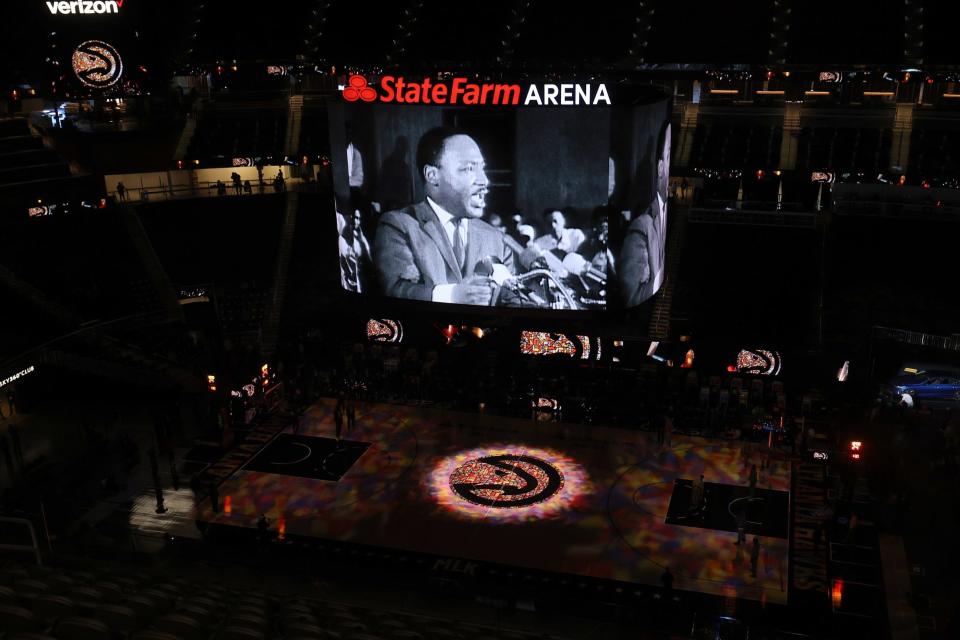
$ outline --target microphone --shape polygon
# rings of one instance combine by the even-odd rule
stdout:
[[[510,271],[502,262],[500,258],[488,255],[482,258],[476,265],[474,270],[474,274],[479,276],[491,278],[498,286],[502,286],[505,282],[513,277]]]

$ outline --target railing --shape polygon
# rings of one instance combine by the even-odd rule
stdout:
[[[873,331],[876,338],[892,340],[902,343],[933,347],[946,350],[960,351],[960,334],[955,334],[951,336],[942,336],[907,330],[878,326],[874,326]]]
[[[707,198],[697,205],[698,208],[715,209],[729,211],[734,210],[751,211],[786,212],[810,212],[810,207],[806,206],[800,202],[792,201],[783,201],[778,204],[776,201],[768,200],[746,200],[738,201],[734,198],[730,199],[714,198]]]
[[[769,226],[799,228],[816,228],[816,214],[811,212],[766,211],[762,210],[710,209],[696,207],[691,209],[688,219],[690,223],[704,223]]]
[[[37,565],[43,565],[39,546],[33,524],[28,520],[24,518],[4,516],[0,516],[0,523],[4,524],[21,525],[25,527],[31,541],[31,545],[6,543],[0,537],[0,550],[6,551],[25,552],[29,552],[34,554],[36,559]]]
[[[281,191],[277,191],[272,180],[265,179],[262,184],[251,182],[251,192],[246,192],[242,187],[239,195],[231,182],[223,181],[226,188],[225,193],[217,194],[217,181],[203,181],[188,185],[177,185],[173,186],[160,184],[147,186],[140,188],[128,188],[125,192],[125,201],[132,202],[164,201],[173,199],[207,197],[234,197],[276,193],[293,190],[300,191],[310,191],[316,188],[317,183],[313,181],[308,182],[299,178],[288,177],[284,181],[284,186]],[[118,191],[107,191],[108,196],[112,196],[121,201]],[[224,171],[232,171],[228,166]]]
[[[845,199],[835,199],[833,206],[834,212],[841,215],[850,215],[901,218],[932,219],[955,219],[960,218],[960,206],[943,205],[939,206],[935,203],[911,203],[867,200]]]

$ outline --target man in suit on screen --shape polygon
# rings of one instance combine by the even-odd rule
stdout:
[[[475,275],[477,264],[488,258],[513,272],[513,253],[504,243],[502,233],[482,220],[489,183],[485,171],[484,157],[477,143],[469,136],[451,128],[439,127],[427,131],[420,139],[416,154],[417,170],[424,182],[425,200],[402,209],[387,212],[380,219],[375,237],[374,260],[384,295],[392,297],[427,301],[490,306],[496,303],[497,286],[488,275]]]
[[[666,240],[671,136],[670,125],[668,121],[661,129],[657,144],[657,179],[656,190],[653,200],[643,213],[631,221],[626,231],[617,265],[617,271],[620,277],[621,293],[624,305],[628,307],[638,305],[651,297],[659,290],[664,278],[664,253]]]

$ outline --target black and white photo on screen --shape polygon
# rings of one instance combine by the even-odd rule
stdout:
[[[663,283],[671,135],[668,99],[637,106],[566,108],[486,108],[352,104],[333,104],[329,110],[332,153],[347,162],[333,163],[341,283],[348,291],[428,302],[543,309],[586,310],[637,306],[652,297]]]

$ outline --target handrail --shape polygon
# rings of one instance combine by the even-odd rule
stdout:
[[[0,522],[19,524],[24,524],[28,529],[32,542],[32,546],[10,544],[0,543],[0,550],[21,551],[30,551],[34,552],[38,566],[42,565],[42,559],[35,531],[33,525],[28,519],[24,518],[5,516],[0,516]]]
[[[218,197],[215,191],[218,184],[214,181],[199,181],[193,184],[169,186],[158,185],[152,187],[138,188],[130,187],[126,189],[128,203],[150,202],[153,195],[159,196],[164,200],[179,198],[204,197]],[[222,181],[227,190],[223,197],[232,196],[244,196],[261,195],[296,190],[302,190],[308,183],[312,187],[316,182],[307,183],[298,178],[285,177],[284,184],[284,191],[276,192],[273,186],[273,179],[265,175],[262,191],[259,182],[251,180],[251,193],[235,194],[232,182]],[[108,196],[119,196],[115,190],[107,191]],[[224,171],[232,169],[231,167],[222,167]],[[142,194],[148,195],[145,199]]]
[[[955,334],[951,336],[943,336],[917,331],[887,327],[876,325],[873,328],[874,335],[879,335],[880,338],[887,337],[906,344],[911,344],[935,347],[946,350],[953,350],[960,351],[960,334]]]

